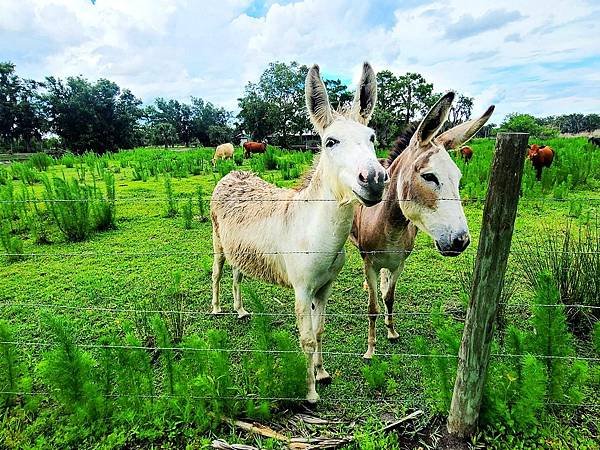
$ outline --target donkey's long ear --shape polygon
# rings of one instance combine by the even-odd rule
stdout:
[[[482,116],[476,119],[465,122],[444,132],[437,137],[436,141],[442,145],[448,150],[450,150],[466,142],[474,136],[485,124],[491,116],[494,110],[495,106],[491,105]]]
[[[376,75],[372,67],[368,62],[363,62],[363,69],[360,81],[356,91],[351,111],[351,117],[358,122],[367,125],[375,108],[377,99],[377,86]]]
[[[435,105],[430,110],[420,123],[415,134],[416,138],[420,145],[425,145],[429,143],[437,133],[442,126],[446,122],[450,108],[455,96],[455,93],[450,91],[441,97]]]
[[[308,72],[305,84],[305,91],[306,103],[310,118],[317,131],[322,134],[323,130],[332,123],[333,117],[325,86],[320,76],[319,66],[315,64]]]

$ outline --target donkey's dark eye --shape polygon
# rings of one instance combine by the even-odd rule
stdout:
[[[423,173],[425,174],[421,174],[421,176],[424,180],[428,182],[432,182],[439,186],[439,181],[437,177],[432,173]]]
[[[331,148],[339,143],[339,140],[331,137],[326,140],[325,145],[327,148]]]

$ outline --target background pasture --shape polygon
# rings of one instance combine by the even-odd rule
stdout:
[[[249,321],[238,321],[234,315],[210,316],[211,230],[208,199],[216,181],[233,169],[253,170],[269,181],[288,188],[312,164],[312,153],[286,152],[269,146],[267,153],[244,160],[238,147],[234,159],[210,164],[213,148],[172,151],[153,147],[102,155],[65,155],[58,159],[42,155],[0,167],[0,197],[3,253],[0,268],[0,341],[21,344],[2,344],[0,375],[4,405],[0,441],[4,447],[86,446],[95,447],[206,445],[213,434],[234,442],[240,438],[218,420],[219,415],[253,417],[280,426],[287,424],[290,433],[310,433],[289,421],[299,407],[305,370],[297,346],[292,291],[249,279],[243,283],[249,311],[256,313]],[[527,161],[509,268],[511,282],[494,353],[535,353],[534,349],[517,346],[531,337],[547,311],[548,336],[566,336],[559,352],[567,358],[592,358],[585,363],[568,359],[553,381],[544,360],[497,357],[493,359],[489,399],[504,399],[507,406],[487,405],[490,413],[474,443],[487,446],[528,445],[543,441],[545,445],[566,449],[575,443],[593,448],[598,432],[600,376],[592,331],[599,305],[597,285],[571,301],[587,305],[565,310],[564,330],[559,321],[562,309],[530,306],[557,302],[560,298],[537,277],[547,241],[561,238],[567,225],[569,235],[585,243],[589,260],[576,262],[589,277],[579,284],[598,283],[598,217],[600,177],[600,152],[581,138],[557,138],[544,142],[556,149],[557,159],[538,184]],[[474,242],[461,258],[442,258],[426,235],[419,233],[415,249],[397,286],[398,342],[393,344],[381,337],[378,343],[379,358],[366,367],[360,357],[366,348],[367,311],[360,256],[350,244],[346,248],[348,257],[329,302],[324,343],[326,366],[334,378],[330,386],[318,388],[322,399],[314,414],[342,421],[333,431],[356,437],[353,447],[378,448],[427,443],[445,426],[437,414],[446,411],[455,363],[451,358],[435,358],[435,354],[453,353],[464,317],[469,275],[477,245],[493,140],[473,140],[474,156],[470,163],[457,162],[463,173],[461,190]],[[418,408],[427,411],[410,438],[379,434],[380,423]],[[534,378],[543,371],[551,382],[574,388],[545,393],[530,419],[514,407],[525,400],[532,406],[540,397],[525,399],[510,386],[531,392],[547,381]],[[233,312],[229,268],[222,282],[224,311]],[[257,441],[261,448],[278,447],[275,442]],[[585,320],[572,317],[585,311]],[[381,319],[378,334],[385,337]],[[575,256],[562,264],[574,265]]]

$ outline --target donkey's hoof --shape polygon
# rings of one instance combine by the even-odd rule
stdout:
[[[239,310],[238,313],[238,319],[244,319],[250,317],[250,313],[245,310]]]
[[[374,353],[374,352],[367,351],[363,356],[362,358],[364,363],[366,364],[370,364],[372,360]]]
[[[394,330],[388,330],[387,337],[389,341],[394,342],[398,341],[400,337],[400,335]]]
[[[307,394],[306,401],[310,404],[314,405],[315,404],[319,401],[320,397],[318,393],[315,390],[314,392]]]
[[[322,371],[318,371],[316,375],[316,381],[321,384],[326,385],[327,385],[331,384],[332,380],[332,378],[330,374],[324,369]]]
[[[222,311],[221,307],[213,307],[211,314],[214,315],[219,315],[223,312]]]

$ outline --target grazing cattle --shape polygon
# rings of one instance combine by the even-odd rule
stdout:
[[[217,146],[212,160],[213,166],[216,162],[218,160],[232,159],[234,152],[234,148],[233,144],[229,143],[225,143]]]
[[[244,152],[244,158],[250,158],[252,154],[257,153],[264,153],[266,150],[267,145],[266,142],[260,142],[248,141],[243,144]]]
[[[236,171],[229,173],[218,182],[212,194],[211,213],[213,236],[212,310],[214,314],[220,314],[219,285],[225,260],[232,266],[234,307],[240,318],[248,315],[242,304],[240,283],[244,275],[258,278],[268,282],[293,288],[295,296],[295,310],[302,348],[306,355],[307,371],[308,401],[314,403],[319,399],[314,381],[327,382],[332,378],[323,366],[322,349],[325,309],[333,284],[345,261],[344,245],[351,230],[354,207],[359,202],[366,205],[375,205],[381,201],[388,178],[387,173],[377,159],[374,146],[375,138],[374,131],[367,126],[376,104],[376,75],[369,63],[364,63],[362,76],[354,98],[353,107],[344,113],[337,112],[330,105],[326,89],[316,65],[308,71],[305,87],[306,106],[312,123],[320,136],[323,150],[319,158],[315,158],[312,170],[301,186],[295,189],[283,189],[268,183],[252,173]]]
[[[469,162],[472,158],[473,157],[473,153],[472,149],[468,146],[464,146],[460,148],[459,155],[463,158],[465,162]]]
[[[432,108],[416,129],[411,127],[399,138],[384,164],[391,178],[390,186],[385,190],[383,202],[369,208],[358,205],[355,211],[350,239],[358,248],[363,259],[366,282],[369,294],[369,309],[368,348],[363,358],[371,359],[375,353],[376,331],[376,319],[379,313],[377,279],[379,274],[381,293],[386,308],[385,321],[389,341],[400,338],[394,327],[393,310],[396,283],[413,248],[417,231],[421,230],[432,238],[438,251],[444,256],[457,256],[469,246],[470,236],[459,192],[460,170],[447,152],[468,140],[487,122],[494,110],[493,105],[478,119],[466,122],[438,135],[440,129],[446,121],[455,94],[451,92],[442,97]]]
[[[595,137],[593,136],[588,138],[588,142],[595,146],[596,146],[600,147],[600,137]]]
[[[536,178],[538,181],[541,180],[543,167],[549,168],[553,162],[554,156],[554,151],[551,147],[547,146],[541,146],[534,144],[529,146],[528,154],[528,158],[531,162],[536,172]]]

